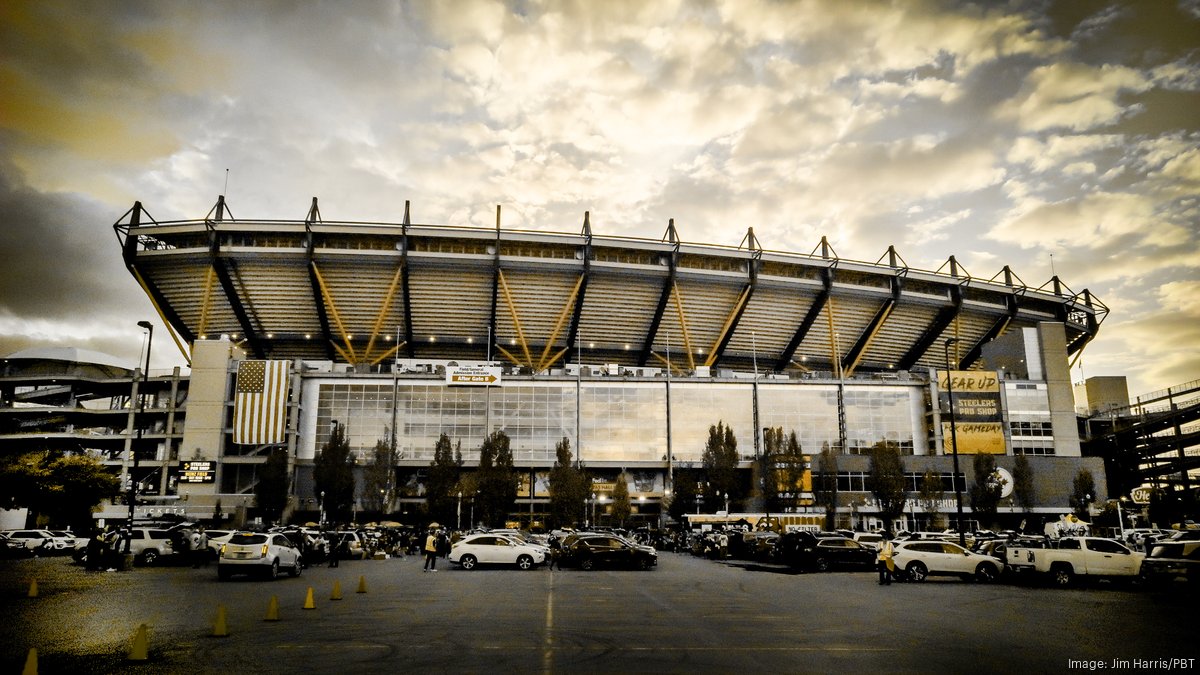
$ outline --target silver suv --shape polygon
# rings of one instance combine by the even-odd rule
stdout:
[[[134,528],[129,550],[133,557],[135,562],[142,565],[153,565],[162,557],[176,554],[172,542],[172,532],[166,529],[144,528]],[[118,543],[118,551],[123,553],[125,549],[123,540]],[[122,536],[126,535],[126,531],[121,532]]]

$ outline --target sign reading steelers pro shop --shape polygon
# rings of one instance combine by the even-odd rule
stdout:
[[[182,470],[179,476],[179,482],[184,483],[211,483],[215,482],[215,469],[212,461],[185,461],[182,465]]]
[[[957,436],[958,452],[964,454],[1005,454],[1005,448],[998,376],[995,371],[937,371],[940,403],[943,414],[941,419],[943,443],[947,454],[954,451],[953,437]],[[949,404],[953,404],[954,434],[951,433]],[[951,388],[953,392],[953,399],[948,395]]]

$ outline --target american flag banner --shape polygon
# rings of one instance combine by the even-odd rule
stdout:
[[[237,444],[267,444],[284,442],[285,437],[290,361],[284,360],[246,360],[239,363],[236,379],[233,442]]]

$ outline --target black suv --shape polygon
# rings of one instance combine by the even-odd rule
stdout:
[[[654,548],[633,543],[619,536],[608,534],[584,534],[568,538],[565,542],[559,559],[560,565],[577,567],[582,570],[590,570],[601,567],[649,570],[657,565],[657,554]]]

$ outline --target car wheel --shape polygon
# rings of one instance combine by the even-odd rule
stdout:
[[[920,562],[911,562],[906,568],[907,578],[915,582],[923,582],[928,577],[928,571],[926,566]]]
[[[469,554],[461,556],[460,564],[464,570],[472,570],[476,568],[478,562],[475,556]]]
[[[974,576],[975,580],[981,583],[989,583],[995,581],[999,575],[996,570],[992,565],[985,563],[981,563],[977,568]]]
[[[289,576],[294,577],[292,578],[298,577],[301,575],[303,567],[303,561],[301,557],[297,556],[294,564],[289,570]]]
[[[534,564],[532,557],[528,555],[522,555],[518,558],[516,563],[518,568],[522,570],[529,570],[533,568]]]
[[[141,556],[141,564],[148,566],[155,564],[159,556],[158,551],[151,549],[143,552]]]
[[[816,571],[823,572],[827,572],[830,567],[829,561],[823,557],[819,557],[815,560],[814,565]]]
[[[268,579],[273,580],[278,579],[279,575],[279,569],[280,567],[278,559],[274,559],[267,573]]]
[[[594,569],[594,560],[589,557],[581,559],[579,563],[579,568],[584,571],[590,571]]]
[[[1074,581],[1074,573],[1070,565],[1060,564],[1055,566],[1051,571],[1052,580],[1054,584],[1059,587],[1068,587],[1072,585]]]

